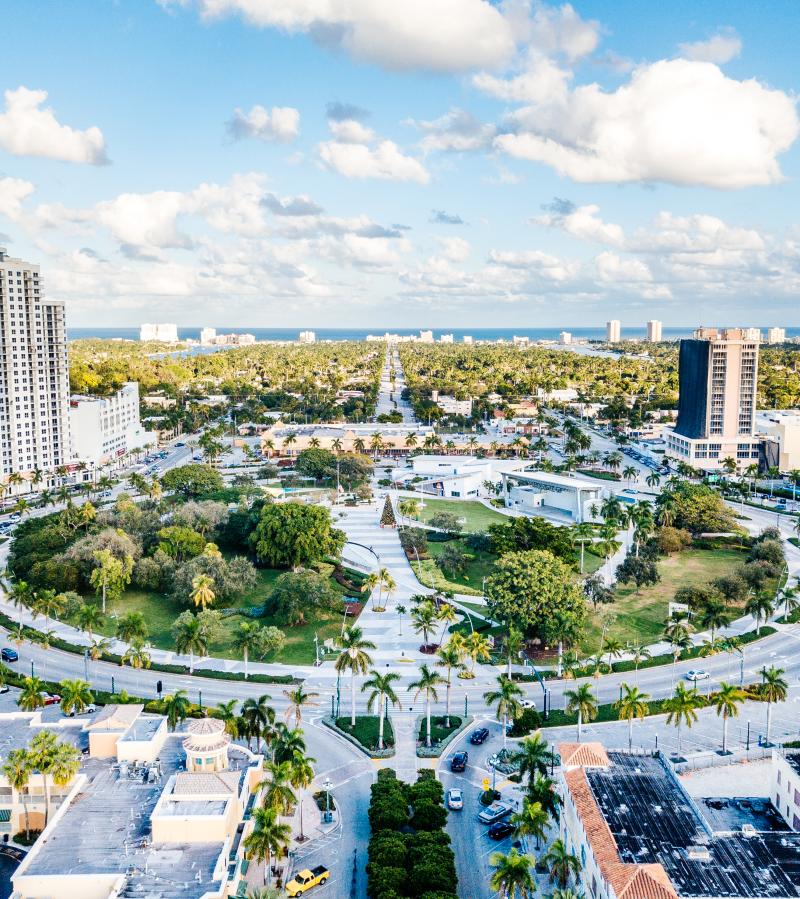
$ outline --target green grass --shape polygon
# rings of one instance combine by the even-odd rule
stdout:
[[[176,618],[183,612],[193,607],[178,601],[174,597],[136,589],[128,589],[118,601],[107,603],[108,616],[99,631],[108,636],[115,635],[116,617],[134,611],[142,611],[149,628],[148,642],[159,649],[174,650],[172,626]],[[315,659],[314,636],[316,632],[321,647],[326,639],[335,637],[341,630],[342,616],[336,612],[321,611],[310,615],[305,625],[289,627],[268,616],[258,619],[259,624],[278,626],[286,635],[286,644],[279,653],[272,653],[257,661],[278,662],[290,665],[311,664]],[[276,579],[284,572],[270,569],[257,569],[258,580],[255,587],[224,605],[229,608],[243,608],[262,605],[271,592]],[[223,619],[217,639],[210,646],[210,655],[240,660],[242,656],[232,645],[235,632],[243,618],[237,614]],[[343,587],[331,580],[334,587],[344,595]],[[87,601],[100,602],[96,597],[87,597]]]
[[[356,716],[356,725],[352,728],[350,715],[339,717],[336,721],[336,726],[353,737],[368,750],[378,749],[379,716]],[[384,721],[384,743],[386,747],[394,746],[394,738],[391,720],[387,717]]]
[[[457,518],[464,521],[464,530],[471,533],[477,533],[486,531],[489,525],[507,523],[508,516],[493,511],[479,502],[467,500],[462,501],[457,500],[433,499],[422,496],[419,500],[425,504],[419,513],[418,520],[426,523],[436,514],[440,512],[446,512],[454,514]]]
[[[461,726],[462,721],[461,717],[450,714],[450,726],[446,728],[446,721],[445,716],[431,716],[431,741],[433,745],[443,741]],[[427,727],[425,715],[420,718],[420,725],[417,739],[424,743],[426,739]]]
[[[660,560],[658,564],[661,580],[657,585],[643,588],[638,595],[633,585],[615,587],[615,602],[604,608],[616,617],[607,633],[625,643],[639,643],[646,644],[658,641],[668,614],[668,605],[679,587],[703,584],[731,571],[746,560],[746,550],[734,548],[714,549],[702,549],[688,548],[682,552]],[[592,616],[581,643],[581,651],[586,654],[594,654],[599,650],[601,627],[599,619],[601,608],[597,616]]]

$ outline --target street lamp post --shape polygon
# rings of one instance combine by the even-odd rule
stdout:
[[[324,781],[323,787],[326,792],[326,806],[324,818],[324,823],[331,823],[332,819],[332,815],[330,811],[330,790],[332,786],[331,780],[329,778]]]

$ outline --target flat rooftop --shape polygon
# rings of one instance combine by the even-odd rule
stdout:
[[[746,806],[747,799],[729,800],[727,806],[715,807],[693,802],[662,758],[609,752],[610,768],[584,768],[594,799],[614,838],[621,860],[626,863],[662,864],[679,897],[752,897],[758,899],[800,896],[800,833],[790,832],[766,799],[758,799],[756,808]],[[756,830],[755,836],[744,836],[741,831],[742,824],[751,824]],[[707,851],[707,859],[698,858],[695,846]]]
[[[117,767],[104,760],[88,759],[82,769],[89,781],[70,805],[48,839],[37,848],[24,875],[125,874],[125,880],[119,896],[173,897],[177,899],[194,899],[219,886],[219,880],[214,881],[213,872],[222,850],[221,841],[198,844],[183,843],[151,845],[151,815],[167,779],[182,767],[183,757],[180,738],[168,738],[160,753],[162,781],[145,784],[142,778],[123,776]]]
[[[162,724],[163,719],[159,716],[151,717],[140,717],[120,739],[121,742],[144,742],[152,740]]]
[[[22,713],[18,711],[11,717],[3,716],[0,720],[0,761],[6,759],[10,751],[27,747],[35,735],[42,730],[50,730],[54,732],[60,741],[68,743],[82,751],[88,747],[88,736],[82,729],[86,719],[72,719],[67,719],[70,723],[63,727],[56,726],[54,721],[41,720],[35,713]],[[40,719],[42,723],[34,723]]]
[[[800,753],[789,753],[787,752],[784,757],[786,761],[790,766],[796,773],[800,774]]]

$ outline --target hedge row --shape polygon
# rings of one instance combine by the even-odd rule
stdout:
[[[372,832],[368,849],[368,893],[371,899],[457,899],[457,880],[454,857],[449,835],[443,830],[448,818],[443,802],[443,788],[432,769],[420,771],[416,782],[410,785],[398,780],[393,769],[381,769],[372,788],[368,815]]]

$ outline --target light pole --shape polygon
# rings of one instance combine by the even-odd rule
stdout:
[[[318,667],[320,665],[319,650],[319,643],[318,636],[317,632],[314,633],[315,655],[315,667]]]
[[[331,823],[332,819],[332,815],[330,809],[330,790],[333,785],[330,779],[328,777],[323,784],[326,794],[326,806],[324,818],[324,823]]]

